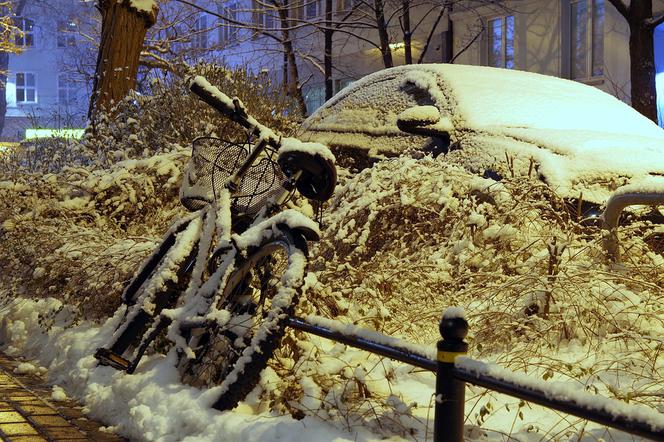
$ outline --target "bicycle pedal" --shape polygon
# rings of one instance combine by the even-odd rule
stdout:
[[[131,362],[119,355],[105,348],[98,348],[94,356],[98,360],[101,365],[109,366],[115,369],[124,371],[128,371],[131,367]]]

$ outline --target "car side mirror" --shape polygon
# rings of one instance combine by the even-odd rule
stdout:
[[[401,131],[417,135],[432,136],[440,136],[444,134],[448,136],[453,127],[451,121],[447,118],[442,117],[439,110],[435,106],[429,105],[422,105],[409,108],[402,112],[397,117],[397,126]]]

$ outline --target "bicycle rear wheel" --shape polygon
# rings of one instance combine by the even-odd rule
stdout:
[[[244,260],[236,266],[220,296],[217,307],[228,312],[228,321],[216,321],[204,328],[194,328],[183,333],[196,357],[189,360],[182,351],[178,356],[178,368],[184,383],[200,388],[208,388],[217,385],[221,386],[221,392],[213,407],[220,410],[233,409],[258,383],[260,374],[283,337],[286,319],[292,313],[298,301],[303,282],[307,251],[306,241],[298,235],[287,231],[277,237],[266,239]]]

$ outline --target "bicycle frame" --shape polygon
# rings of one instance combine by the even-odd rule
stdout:
[[[194,261],[188,265],[187,269],[191,268],[191,278],[183,295],[179,307],[162,310],[145,332],[132,361],[118,360],[117,368],[133,373],[151,341],[167,327],[167,338],[190,357],[194,355],[182,334],[189,329],[208,326],[211,320],[219,320],[220,312],[216,307],[219,303],[220,287],[225,287],[229,276],[234,270],[238,252],[246,251],[251,245],[250,238],[255,237],[257,232],[278,231],[283,224],[309,238],[319,236],[318,224],[293,209],[276,212],[289,197],[301,172],[297,171],[282,184],[283,191],[267,202],[265,207],[254,218],[249,228],[244,232],[233,235],[232,226],[232,199],[239,191],[239,184],[246,173],[268,146],[267,140],[259,138],[247,157],[225,185],[224,189],[208,205],[177,223],[172,230],[176,232],[192,234],[188,229],[194,230],[198,249]],[[143,308],[135,308],[128,312],[125,323],[115,331],[112,341],[116,343],[139,314],[145,314]],[[154,305],[156,300],[147,298],[156,295],[151,291],[147,290],[131,304]],[[203,279],[206,268],[211,273],[204,283]],[[127,288],[141,284],[140,280]]]

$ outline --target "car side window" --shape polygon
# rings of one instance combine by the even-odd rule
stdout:
[[[428,91],[411,82],[404,82],[402,77],[390,77],[380,79],[370,84],[362,86],[350,92],[322,112],[318,121],[321,129],[357,132],[389,133],[396,131],[396,118],[400,113],[409,108],[418,105],[434,104],[434,101]]]

